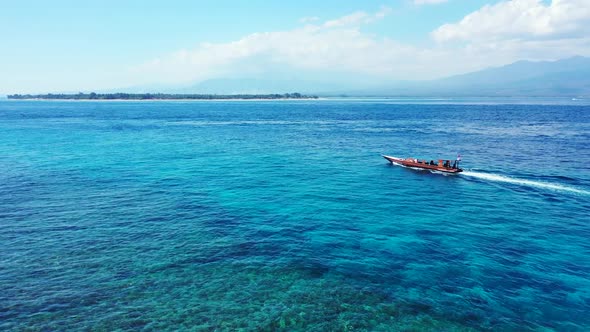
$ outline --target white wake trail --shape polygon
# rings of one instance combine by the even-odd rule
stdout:
[[[586,195],[590,195],[590,192],[588,191],[565,185],[561,184],[522,179],[514,178],[506,176],[487,173],[476,172],[470,171],[465,171],[461,173],[462,175],[490,181],[507,183],[519,185],[559,191],[564,191],[579,194]]]

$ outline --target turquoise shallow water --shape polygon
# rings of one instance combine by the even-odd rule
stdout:
[[[457,103],[378,100],[349,100],[234,102],[85,102],[0,101],[0,330],[138,330],[155,331],[189,329],[208,331],[263,330],[358,331],[588,331],[590,325],[590,106],[544,102],[499,104],[474,100]],[[379,154],[424,158],[453,157],[460,151],[466,173],[451,177],[389,165]]]

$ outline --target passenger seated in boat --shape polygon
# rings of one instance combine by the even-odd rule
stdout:
[[[450,166],[450,161],[448,160],[446,160],[444,164],[444,167],[449,168]]]
[[[434,161],[432,159],[430,162],[430,165],[435,165]]]

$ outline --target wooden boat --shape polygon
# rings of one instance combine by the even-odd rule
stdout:
[[[460,157],[451,164],[451,160],[444,160],[440,159],[436,162],[433,160],[429,161],[425,160],[419,160],[415,158],[404,158],[406,159],[390,156],[384,155],[382,156],[393,164],[403,165],[403,166],[421,169],[444,172],[445,173],[458,173],[463,171],[459,166]]]

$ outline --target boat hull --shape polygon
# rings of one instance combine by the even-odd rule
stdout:
[[[459,168],[454,168],[435,165],[429,165],[431,164],[417,162],[416,159],[409,158],[405,159],[391,156],[383,155],[384,158],[392,163],[409,167],[428,170],[454,174],[462,172],[463,170]]]

